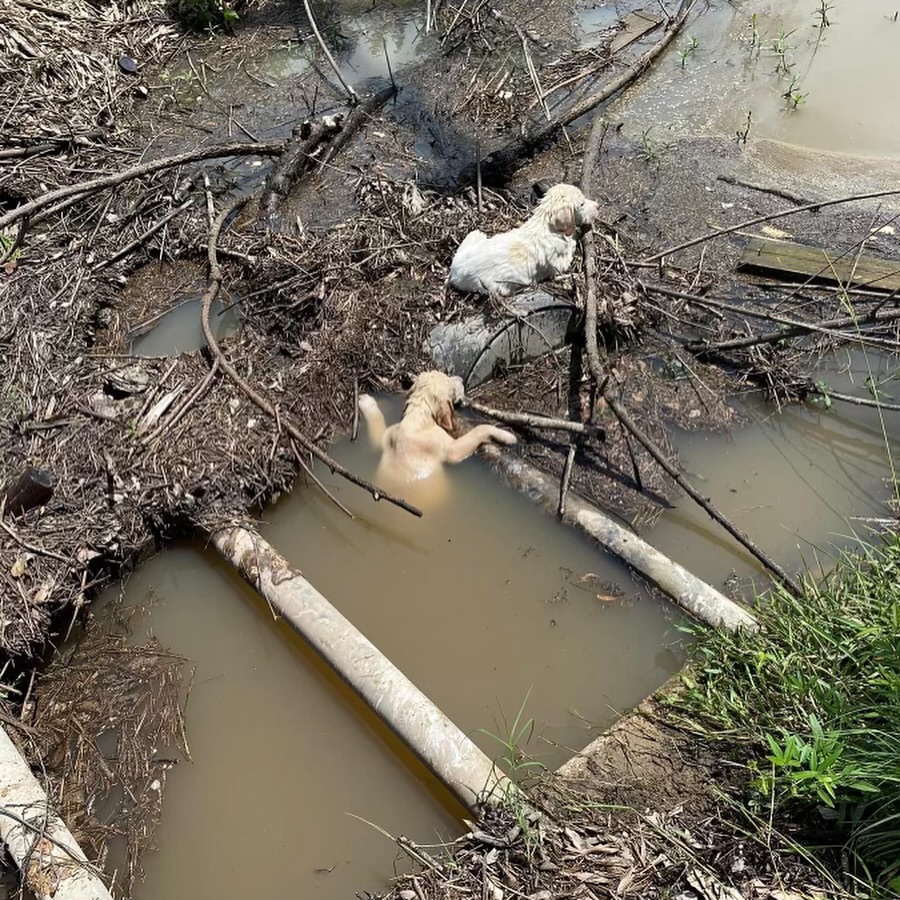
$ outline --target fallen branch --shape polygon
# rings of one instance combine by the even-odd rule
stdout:
[[[572,123],[625,88],[645,72],[674,39],[694,8],[694,0],[682,3],[682,10],[663,37],[619,76],[603,88],[576,104],[552,122],[533,125],[517,138],[490,154],[481,161],[482,177],[486,183],[503,183],[529,153],[550,142],[563,127]],[[461,173],[460,180],[466,183],[474,182],[475,172],[470,168]]]
[[[322,155],[323,164],[334,157],[362,126],[369,117],[380,109],[397,91],[393,85],[381,90],[354,108],[345,122],[341,122],[339,117],[326,117],[312,126],[310,133],[298,143],[293,143],[289,145],[267,179],[265,187],[259,202],[259,216],[264,219],[272,215],[309,168],[310,164],[319,161],[315,154],[322,144],[330,140],[330,146]]]
[[[519,412],[501,410],[487,406],[477,401],[466,399],[464,405],[479,413],[502,423],[512,425],[521,425],[537,430],[552,430],[568,432],[574,434],[587,435],[601,439],[606,435],[602,426],[565,419],[560,419]]]
[[[827,207],[861,200],[872,199],[900,194],[900,188],[894,188],[842,197],[811,203],[744,221],[736,225],[725,228],[717,229],[705,235],[668,248],[645,259],[643,263],[655,263],[670,255],[695,246],[718,237],[726,235],[760,224],[772,221],[806,211],[817,211]]]
[[[793,579],[750,538],[727,518],[684,477],[656,446],[652,440],[631,418],[619,401],[606,392],[604,396],[610,408],[620,423],[644,448],[673,480],[718,523],[727,531],[795,596],[800,597],[803,593],[800,585]]]
[[[804,397],[812,395],[827,400],[835,400],[855,405],[875,408],[880,410],[893,411],[900,411],[900,404],[888,402],[884,402],[879,400],[854,396],[835,391],[828,387],[823,387],[809,381],[802,388],[802,396]]]
[[[201,311],[201,326],[210,351],[222,370],[255,405],[281,425],[291,438],[334,472],[365,490],[377,501],[383,499],[418,517],[422,515],[421,511],[405,501],[386,492],[351,472],[337,462],[289,421],[281,417],[276,407],[242,378],[223,354],[210,325],[210,313],[212,305],[221,287],[223,276],[217,257],[217,241],[225,220],[233,210],[233,206],[224,210],[217,218],[213,218],[210,207],[210,228],[207,250],[210,273],[208,287],[202,298]],[[208,195],[208,203],[211,208],[211,199]]]
[[[62,200],[76,197],[80,198],[104,189],[117,186],[127,182],[159,171],[189,163],[213,158],[249,155],[272,156],[281,154],[285,147],[284,142],[257,143],[239,142],[212,146],[140,164],[117,173],[62,187],[44,194],[11,210],[0,217],[0,230]]]
[[[856,316],[847,316],[814,323],[783,316],[773,312],[756,310],[722,300],[693,294],[642,282],[642,286],[648,291],[686,300],[691,303],[733,313],[740,316],[775,322],[784,326],[781,330],[715,342],[697,341],[684,344],[687,349],[696,355],[727,350],[743,349],[762,344],[779,342],[784,339],[811,333],[820,333],[846,341],[860,341],[895,350],[899,347],[897,342],[841,330],[849,328],[857,329],[863,325],[875,325],[900,320],[900,309],[883,310],[876,308]]]
[[[321,164],[323,166],[330,162],[369,117],[379,110],[387,101],[397,93],[396,85],[392,83],[391,85],[382,89],[355,108],[331,143]]]
[[[321,121],[312,125],[309,134],[300,141],[290,143],[266,179],[265,186],[259,202],[260,216],[265,217],[274,212],[277,205],[287,197],[292,187],[301,176],[311,156],[321,144],[341,128],[338,117],[324,117]]]

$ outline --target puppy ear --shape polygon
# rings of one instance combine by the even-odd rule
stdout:
[[[439,412],[436,416],[436,421],[438,425],[448,432],[452,432],[453,426],[453,405],[451,400],[447,399],[440,404]]]
[[[554,212],[549,222],[549,226],[551,230],[570,236],[574,235],[576,224],[575,210],[572,205],[568,204]]]

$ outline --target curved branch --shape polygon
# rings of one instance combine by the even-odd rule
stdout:
[[[278,422],[297,443],[327,466],[331,470],[365,490],[377,501],[383,499],[418,517],[422,517],[422,512],[405,501],[386,492],[351,472],[336,461],[289,421],[281,417],[274,405],[241,377],[224,355],[212,331],[209,320],[211,307],[220,289],[223,279],[223,274],[218,262],[217,241],[225,221],[237,204],[225,208],[215,219],[210,215],[211,222],[207,250],[210,270],[209,285],[202,298],[201,313],[201,325],[208,347],[222,370],[255,405]]]
[[[272,156],[283,152],[285,145],[283,141],[263,143],[238,142],[211,146],[173,156],[150,161],[113,174],[62,187],[44,194],[31,201],[16,207],[0,217],[0,230],[62,200],[72,197],[87,195],[110,187],[114,187],[143,176],[187,163],[220,157],[251,155]]]

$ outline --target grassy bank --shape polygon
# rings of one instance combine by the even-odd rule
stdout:
[[[707,739],[713,739],[746,769],[748,789],[742,800],[750,812],[791,836],[798,846],[812,851],[856,893],[887,896],[900,894],[900,536],[892,535],[879,544],[842,558],[829,577],[798,599],[776,589],[761,602],[758,611],[763,628],[757,635],[733,635],[701,628],[683,693],[670,699],[670,709],[679,724]]]

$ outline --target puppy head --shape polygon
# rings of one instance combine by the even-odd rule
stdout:
[[[558,184],[548,190],[541,201],[540,207],[546,210],[548,226],[551,230],[569,236],[573,235],[577,226],[591,225],[599,216],[599,207],[597,203],[587,198],[577,187],[567,184]]]
[[[418,375],[407,397],[407,407],[420,403],[427,406],[436,423],[449,432],[453,425],[453,405],[464,398],[464,386],[461,378],[457,376],[452,377],[438,371],[428,371]]]

